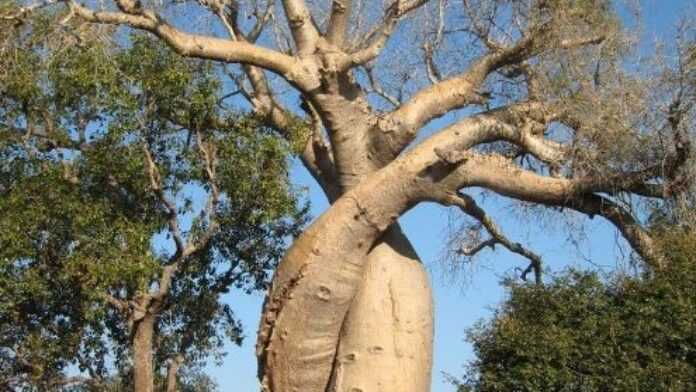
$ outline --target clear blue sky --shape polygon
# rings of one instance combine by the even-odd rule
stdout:
[[[491,314],[491,310],[505,295],[499,284],[500,277],[514,268],[527,266],[524,260],[504,250],[489,252],[476,259],[475,265],[465,265],[457,276],[447,276],[445,267],[438,262],[444,243],[448,210],[430,204],[419,206],[399,220],[430,272],[435,304],[435,348],[433,378],[433,392],[454,391],[443,376],[443,371],[459,377],[464,371],[463,365],[472,358],[471,348],[464,340],[464,331],[478,320]],[[512,239],[526,244],[544,257],[548,268],[557,271],[569,265],[588,266],[587,257],[595,264],[611,270],[622,256],[621,242],[613,229],[598,218],[594,220],[575,218],[574,223],[583,225],[588,237],[577,246],[568,241],[565,221],[558,213],[542,220],[535,218],[510,219],[510,209],[500,202],[485,204]],[[244,324],[247,337],[242,347],[229,346],[227,356],[221,366],[209,365],[207,369],[219,384],[221,391],[257,391],[256,370],[256,359],[254,355],[255,332],[258,324],[262,299],[261,293],[249,296],[239,292],[232,292],[226,298]],[[642,0],[645,47],[650,47],[655,38],[667,39],[673,34],[676,21],[688,10],[693,13],[696,8],[696,0]],[[313,181],[299,164],[295,164],[292,175],[295,184],[308,187],[313,216],[318,216],[328,205]]]

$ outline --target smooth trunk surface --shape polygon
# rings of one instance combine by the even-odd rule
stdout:
[[[330,392],[426,392],[430,390],[432,359],[433,314],[431,290],[426,272],[410,244],[395,225],[384,235],[384,241],[377,244],[369,254],[362,283],[352,303],[341,332]]]

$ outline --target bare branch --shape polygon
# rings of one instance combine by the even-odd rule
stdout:
[[[594,36],[581,38],[572,40],[568,39],[561,40],[559,44],[559,48],[564,49],[572,49],[585,46],[592,45],[596,45],[601,43],[605,41],[606,37],[603,35],[596,35]]]
[[[363,67],[368,78],[370,84],[369,88],[366,89],[366,93],[374,93],[387,101],[395,107],[398,107],[401,103],[400,99],[391,95],[384,90],[378,80],[374,76],[373,70],[371,66],[367,65]]]
[[[343,48],[345,37],[347,32],[352,10],[352,0],[333,0],[332,4],[331,13],[327,30],[326,35],[327,40],[339,48]]]
[[[158,168],[155,162],[148,143],[143,143],[143,149],[147,164],[150,181],[150,185],[154,193],[165,208],[167,215],[168,229],[173,238],[176,247],[176,251],[172,258],[174,260],[178,260],[184,254],[185,246],[179,226],[177,215],[177,210],[175,205],[165,194],[161,181],[161,176]]]
[[[542,266],[542,260],[540,256],[524,247],[519,243],[511,241],[504,235],[499,227],[492,219],[475,201],[472,197],[461,192],[444,192],[441,197],[441,203],[458,207],[461,211],[475,219],[487,230],[491,238],[480,243],[472,249],[462,249],[463,253],[469,256],[472,256],[486,247],[494,248],[495,244],[500,244],[510,251],[528,259],[530,262],[530,268],[534,271],[535,281],[537,284],[541,284]],[[526,279],[526,273],[523,273],[523,279]]]
[[[543,25],[526,34],[512,46],[503,49],[492,51],[478,59],[467,71],[451,78],[439,82],[419,91],[409,100],[390,114],[391,119],[401,128],[398,132],[403,133],[403,143],[399,152],[414,139],[416,134],[426,123],[451,111],[472,104],[481,104],[487,101],[487,94],[481,91],[484,82],[491,73],[503,67],[520,63],[539,53],[541,46],[537,44],[542,41],[547,33]],[[596,43],[600,38],[594,37],[590,39],[563,43],[563,47]]]
[[[489,239],[482,241],[477,244],[473,246],[463,246],[456,251],[463,255],[470,257],[474,256],[486,248],[494,249],[495,245],[499,242],[494,238],[489,238]]]
[[[434,60],[434,53],[435,49],[433,44],[425,43],[423,46],[424,57],[426,68],[428,78],[432,84],[438,83],[442,78],[442,76]]]
[[[435,34],[435,38],[432,43],[428,42],[424,43],[422,48],[424,53],[427,75],[431,83],[435,84],[441,80],[442,76],[435,62],[434,57],[435,52],[442,42],[444,32],[445,4],[445,0],[438,0],[438,15],[437,26]]]
[[[376,58],[382,51],[400,19],[415,10],[426,4],[429,0],[413,0],[406,2],[402,2],[402,0],[395,0],[387,9],[382,20],[373,31],[367,34],[366,41],[368,42],[366,46],[355,52],[351,56],[351,61],[344,64],[341,70],[345,70],[351,67],[364,64]]]
[[[489,74],[496,69],[513,62],[518,57],[517,53],[523,52],[525,47],[532,44],[527,40],[522,40],[517,45],[502,52],[490,53],[481,58],[464,73],[442,81],[420,91],[390,115],[393,117],[400,118],[403,126],[408,128],[413,134],[427,122],[435,118],[439,117],[452,110],[470,104],[479,104],[484,102],[488,99],[480,90],[483,83]]]
[[[474,8],[469,0],[463,0],[462,2],[464,11],[467,16],[470,26],[464,28],[462,29],[476,36],[488,49],[495,51],[501,50],[503,48],[503,44],[494,40],[491,36],[491,27],[495,26],[494,18],[495,12],[493,12],[484,18],[480,13],[475,11]],[[485,25],[482,19],[485,19],[486,24]]]
[[[221,107],[224,107],[224,102],[228,99],[237,95],[244,94],[244,92],[243,88],[238,88],[238,89],[225,94],[220,97],[217,101],[217,105]]]
[[[256,23],[246,36],[247,41],[252,43],[256,42],[263,31],[264,27],[268,24],[271,19],[273,10],[273,3],[269,2],[266,7],[265,11],[261,14],[256,11]]]
[[[604,192],[607,184],[603,179],[583,179],[577,180],[546,177],[520,168],[507,159],[496,155],[483,155],[468,153],[466,157],[451,175],[440,182],[447,189],[459,189],[467,187],[484,187],[504,196],[545,205],[567,207],[583,213],[591,217],[599,215],[605,218],[617,227],[634,249],[650,264],[658,268],[663,265],[663,260],[648,233],[630,213],[607,198],[597,195],[596,192]]]

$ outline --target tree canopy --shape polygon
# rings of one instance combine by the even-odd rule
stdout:
[[[158,370],[179,359],[192,369],[212,354],[217,356],[226,341],[240,342],[244,334],[229,305],[220,298],[234,286],[248,291],[266,289],[272,268],[303,223],[306,209],[298,200],[299,192],[288,183],[288,145],[254,117],[230,110],[219,104],[222,90],[215,66],[182,58],[157,41],[138,33],[119,37],[113,29],[84,25],[54,26],[51,13],[38,13],[23,23],[0,21],[0,218],[0,385],[53,390],[82,380],[65,373],[70,364],[79,369],[92,386],[108,381],[114,371],[127,376],[133,367],[131,342],[139,312],[149,312],[146,301],[159,302],[156,325],[155,363]]]
[[[646,271],[638,276],[617,273],[605,278],[592,271],[570,270],[559,274],[546,284],[538,285],[507,281],[508,297],[496,310],[491,319],[482,321],[468,332],[468,339],[473,345],[476,358],[467,367],[467,375],[458,386],[460,391],[623,391],[631,390],[690,391],[696,388],[696,246],[692,232],[677,230],[658,237],[670,260],[667,268],[654,271]]]

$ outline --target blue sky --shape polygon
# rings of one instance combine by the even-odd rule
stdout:
[[[436,205],[426,204],[419,206],[401,218],[400,222],[430,272],[435,304],[435,350],[433,376],[433,392],[454,391],[453,387],[446,382],[443,371],[458,377],[464,370],[463,364],[472,359],[471,347],[464,340],[465,330],[478,320],[491,314],[493,307],[505,297],[499,283],[501,277],[512,272],[515,267],[526,267],[526,261],[504,250],[486,253],[472,264],[463,265],[455,276],[447,273],[448,268],[438,261],[443,248],[449,211]],[[615,260],[626,260],[621,241],[611,227],[597,218],[591,221],[580,217],[551,214],[544,219],[531,215],[512,220],[509,205],[494,201],[484,204],[512,239],[526,244],[545,259],[548,268],[557,271],[571,265],[588,267],[588,260],[608,272],[617,265]],[[255,333],[259,318],[262,299],[262,294],[246,295],[240,292],[232,292],[226,298],[244,324],[247,337],[242,347],[230,346],[222,366],[209,365],[207,370],[217,381],[222,391],[258,391],[256,376],[256,359],[254,355]],[[648,51],[656,38],[670,39],[677,21],[688,10],[693,13],[696,8],[696,0],[642,0],[644,30],[642,50]],[[318,216],[327,206],[326,200],[314,182],[299,164],[294,164],[292,175],[295,184],[308,187],[313,216]],[[569,221],[583,228],[587,238],[582,238],[577,230],[565,230]],[[569,239],[568,233],[573,233],[577,244]]]

